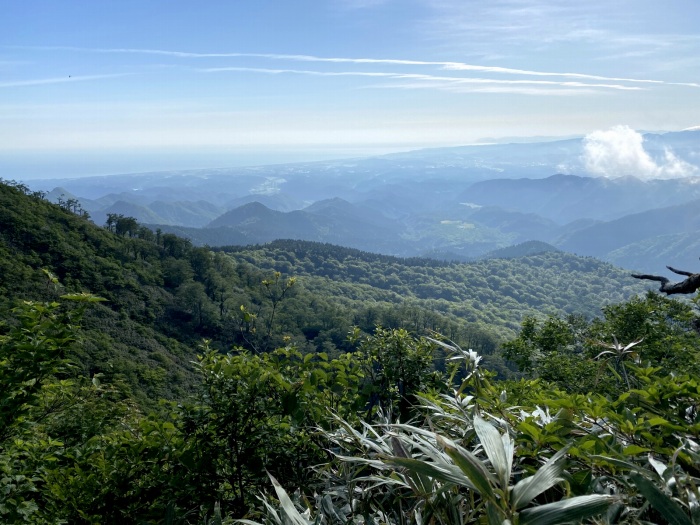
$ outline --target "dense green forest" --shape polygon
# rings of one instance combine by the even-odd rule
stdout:
[[[131,218],[112,214],[104,227],[94,225],[74,201],[52,205],[20,184],[2,183],[0,193],[0,523],[220,523],[224,522],[295,523],[697,523],[700,383],[697,301],[678,302],[650,293],[620,270],[592,259],[555,252],[461,264],[381,256],[328,245],[295,241],[209,251],[172,235],[144,228]]]
[[[143,404],[162,398],[177,399],[190,391],[195,381],[190,364],[196,347],[205,337],[217,351],[240,346],[257,353],[291,343],[304,352],[325,352],[331,355],[354,350],[346,335],[356,326],[369,335],[376,326],[407,329],[418,336],[438,332],[461,345],[489,356],[495,367],[505,373],[504,364],[494,356],[501,341],[514,335],[524,317],[573,313],[594,317],[602,304],[627,299],[645,288],[623,271],[593,259],[554,252],[514,259],[493,259],[471,264],[448,264],[425,259],[398,259],[330,245],[297,241],[280,241],[259,247],[231,248],[213,252],[170,234],[150,231],[129,217],[110,215],[104,228],[94,225],[73,199],[53,205],[20,185],[0,184],[0,290],[6,309],[14,299],[52,300],[64,293],[90,292],[107,300],[87,312],[84,320],[81,365],[85,374],[103,373],[110,383],[119,378]]]

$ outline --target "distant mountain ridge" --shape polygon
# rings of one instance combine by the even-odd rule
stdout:
[[[243,168],[196,170],[55,181],[62,186],[51,194],[62,193],[76,197],[98,224],[103,224],[107,213],[121,214],[189,237],[193,243],[215,245],[269,241],[282,238],[325,242],[404,257],[428,255],[444,259],[471,260],[498,249],[529,241],[541,241],[578,253],[616,258],[623,265],[631,253],[625,246],[648,242],[649,236],[683,234],[670,223],[671,215],[662,212],[655,220],[659,228],[640,228],[637,237],[625,232],[624,223],[604,224],[630,216],[700,200],[700,176],[675,179],[644,180],[631,176],[608,178],[585,176],[585,142],[581,138],[513,144],[496,144],[427,149],[370,158]],[[644,134],[643,149],[651,162],[663,167],[670,157],[689,173],[700,173],[693,165],[700,157],[700,129],[680,132]]]
[[[502,258],[506,259],[524,257],[550,252],[559,252],[560,250],[554,246],[540,241],[528,241],[519,244],[495,250],[484,255],[479,258],[480,260],[487,259],[493,259]]]
[[[610,220],[643,210],[673,205],[700,198],[700,179],[677,179],[644,181],[631,177],[614,179],[585,177],[558,174],[542,179],[496,179],[475,183],[460,195],[462,200],[485,206],[497,206],[526,213],[533,213],[562,224],[583,218],[603,220]]]

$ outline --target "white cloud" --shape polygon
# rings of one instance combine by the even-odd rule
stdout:
[[[74,82],[88,81],[106,79],[126,76],[129,74],[105,74],[101,75],[89,75],[79,76],[57,77],[40,79],[22,80],[8,81],[0,82],[0,88],[19,87],[38,85],[43,85],[63,83]]]
[[[571,72],[563,72],[541,71],[491,66],[478,65],[452,61],[432,61],[388,58],[324,57],[311,55],[259,53],[222,52],[202,53],[156,49],[128,48],[84,48],[60,46],[38,47],[31,46],[26,48],[60,51],[151,55],[190,59],[231,58],[256,58],[281,61],[326,63],[337,64],[360,64],[418,66],[436,67],[442,70],[461,71],[527,76],[572,78],[580,80],[592,80],[665,85],[673,85],[700,88],[700,83],[686,82],[669,82],[656,79],[613,77]]]
[[[643,143],[644,139],[641,134],[627,126],[620,125],[607,130],[599,130],[589,134],[583,139],[585,168],[592,174],[613,178],[623,176],[634,176],[641,179],[654,179],[687,177],[697,174],[699,169],[679,158],[670,150],[666,149],[663,160],[655,161],[644,148]]]
[[[541,90],[534,90],[520,87],[516,88],[512,86],[523,86],[531,85],[561,88],[576,88],[571,90],[577,94],[584,92],[589,93],[591,88],[596,88],[631,91],[642,90],[643,88],[618,84],[587,83],[572,81],[534,80],[530,79],[512,80],[466,77],[440,76],[412,73],[371,72],[355,71],[327,71],[241,67],[206,68],[199,71],[210,73],[233,72],[249,72],[278,75],[283,74],[290,74],[331,77],[347,77],[347,76],[384,78],[415,81],[409,84],[405,83],[397,86],[403,88],[428,88],[454,90],[456,86],[461,86],[461,90],[468,85],[486,86],[490,85],[501,86],[505,85],[512,87],[506,88],[496,87],[492,88],[488,87],[470,88],[465,91],[497,92],[541,94],[549,95],[553,93],[553,89]],[[392,85],[384,85],[380,87],[392,87]]]

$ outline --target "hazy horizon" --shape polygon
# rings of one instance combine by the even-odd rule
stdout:
[[[679,130],[700,125],[700,35],[697,29],[700,6],[695,0],[671,0],[662,4],[621,0],[612,4],[598,0],[577,4],[564,0],[496,0],[486,3],[469,0],[364,0],[225,2],[192,3],[180,0],[78,2],[74,1],[29,0],[5,4],[0,27],[0,169],[22,177],[75,175],[325,159],[410,149],[475,143],[483,137],[588,136],[615,128]]]

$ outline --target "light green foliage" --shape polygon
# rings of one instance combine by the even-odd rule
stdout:
[[[87,304],[102,300],[88,294],[71,294],[63,297],[64,303],[41,303],[23,302],[12,311],[0,340],[0,518],[3,523],[58,523],[64,513],[63,504],[55,497],[62,484],[55,480],[71,464],[74,451],[118,418],[124,416],[126,408],[113,390],[101,388],[98,377],[91,381],[63,379],[71,369],[70,350],[77,338],[77,325]]]
[[[572,315],[564,319],[551,317],[542,322],[530,317],[524,321],[519,336],[503,345],[504,356],[516,364],[522,372],[556,384],[564,389],[577,392],[600,391],[618,393],[636,385],[634,374],[629,376],[625,363],[652,364],[667,372],[699,374],[700,343],[696,329],[697,319],[690,305],[649,293],[643,298],[633,298],[629,302],[603,307],[603,317],[588,321]]]
[[[610,392],[570,393],[540,379],[495,383],[477,354],[439,339],[416,339],[403,330],[378,329],[372,336],[355,333],[359,352],[332,359],[323,354],[304,354],[291,347],[256,356],[244,351],[223,355],[205,347],[197,365],[202,383],[200,394],[189,403],[164,406],[160,415],[141,416],[96,380],[83,386],[48,373],[38,393],[18,409],[23,423],[14,425],[14,437],[0,456],[0,475],[5,496],[0,507],[5,519],[51,524],[62,518],[72,523],[115,522],[156,522],[167,514],[185,524],[248,515],[248,524],[259,518],[271,523],[452,523],[528,524],[584,522],[609,523],[692,523],[697,513],[697,480],[700,384],[697,377],[627,362],[630,383]],[[37,315],[46,306],[24,305],[31,315],[25,325],[31,333],[62,334],[68,318]],[[434,350],[448,351],[447,379],[429,374]],[[359,417],[375,394],[386,396],[372,423]],[[256,496],[269,485],[266,471],[272,474],[275,499],[257,503]],[[396,424],[402,398],[410,402],[407,418]],[[16,329],[3,342],[24,341],[23,331]],[[539,356],[543,361],[559,350],[554,344],[550,353]],[[692,336],[681,330],[682,341],[692,343]],[[559,341],[556,329],[546,340]],[[567,326],[551,320],[550,327]]]
[[[338,430],[325,433],[340,451],[337,462],[328,465],[330,484],[323,498],[297,504],[322,521],[337,513],[347,523],[568,523],[572,522],[619,523],[696,523],[698,519],[698,462],[700,450],[695,438],[700,430],[700,390],[697,376],[665,373],[660,367],[644,368],[629,364],[635,387],[614,395],[589,392],[585,395],[567,392],[536,379],[494,384],[479,366],[479,357],[455,347],[455,357],[465,362],[464,381],[450,394],[419,396],[425,418],[421,423],[392,425],[386,422],[358,430],[344,421]]]
[[[66,358],[66,353],[76,338],[75,321],[82,316],[83,308],[72,309],[63,307],[57,302],[43,303],[23,302],[11,312],[13,320],[0,326],[4,333],[0,337],[0,419],[0,451],[3,443],[10,437],[17,427],[26,423],[24,416],[37,403],[46,380],[61,372],[65,372],[69,364]],[[93,296],[65,296],[74,301],[90,302]]]
[[[409,301],[463,322],[478,323],[503,336],[512,337],[525,316],[561,315],[571,313],[595,316],[602,305],[622,301],[646,288],[633,280],[623,271],[590,258],[581,258],[568,254],[553,252],[514,259],[495,259],[468,264],[447,263],[433,260],[389,257],[325,244],[299,241],[276,241],[263,246],[238,248],[227,250],[233,257],[244,259],[257,267],[273,271],[283,268],[290,274],[303,278],[306,287],[316,295],[342,295],[348,301],[374,302],[376,307]],[[380,325],[391,328],[397,327],[381,319]],[[363,329],[372,328],[376,323],[365,326],[356,321]]]
[[[263,279],[260,284],[259,295],[252,300],[253,306],[249,307],[241,305],[238,320],[238,329],[246,347],[256,352],[266,352],[275,348],[276,342],[279,346],[284,342],[288,342],[289,336],[274,337],[276,325],[276,316],[280,314],[281,304],[285,298],[292,294],[293,288],[297,280],[293,276],[283,280],[281,272],[275,271],[270,278]]]
[[[252,355],[244,351],[223,356],[206,348],[198,363],[203,382],[203,389],[197,403],[183,407],[178,420],[186,442],[182,460],[192,472],[194,481],[210,499],[214,494],[225,509],[243,514],[266,481],[265,469],[289,483],[307,486],[313,475],[307,466],[324,460],[324,445],[311,427],[324,424],[333,409],[347,417],[353,418],[362,401],[360,390],[362,371],[360,364],[351,355],[331,360],[324,354],[303,354],[292,348],[281,349],[268,354]]]
[[[512,410],[497,418],[489,415],[490,422],[480,415],[499,406],[490,404],[495,388],[478,368],[478,360],[460,351],[460,358],[466,357],[468,373],[460,389],[454,393],[423,400],[423,408],[428,418],[426,424],[391,424],[387,422],[357,430],[349,423],[341,421],[338,430],[326,432],[326,436],[340,452],[337,462],[328,466],[330,484],[323,496],[297,505],[310,511],[315,520],[305,518],[305,522],[378,523],[417,523],[560,524],[573,522],[604,513],[615,500],[608,495],[573,491],[565,468],[576,470],[576,466],[568,461],[568,447],[544,451],[532,462],[530,457],[519,453],[518,441],[520,433],[513,425],[530,416]],[[285,502],[279,511],[293,520],[301,514],[276,488],[278,497]],[[266,504],[268,522],[276,523],[274,506]],[[477,386],[481,393],[478,398],[465,392]]]

